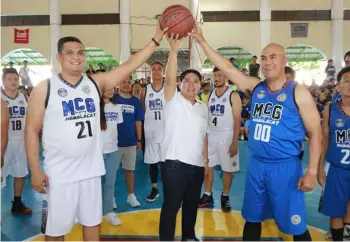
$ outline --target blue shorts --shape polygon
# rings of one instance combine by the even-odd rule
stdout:
[[[319,212],[323,214],[332,218],[343,218],[346,214],[348,201],[350,200],[350,171],[343,168],[337,167],[330,163],[323,192],[322,193],[319,206]]]
[[[307,230],[306,221],[305,203],[304,198],[304,192],[297,189],[298,182],[303,173],[302,165],[300,160],[296,158],[276,163],[269,163],[258,160],[254,157],[250,157],[247,171],[242,215],[245,220],[251,222],[261,222],[267,219],[274,219],[280,231],[286,234],[295,235],[303,234]]]

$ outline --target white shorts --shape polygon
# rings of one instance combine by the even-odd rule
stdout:
[[[28,172],[28,165],[25,147],[25,143],[24,140],[12,140],[10,141],[9,141],[5,152],[4,161],[3,174],[5,179],[8,175],[10,175],[14,177],[19,178],[27,176]]]
[[[146,143],[144,159],[144,162],[147,164],[154,164],[158,163],[161,159],[161,144],[159,143]]]
[[[240,170],[239,161],[239,152],[237,149],[237,155],[231,158],[229,152],[230,147],[232,142],[233,133],[229,131],[225,132],[221,131],[222,132],[210,132],[208,139],[208,154],[209,162],[208,166],[213,167],[217,165],[221,166],[222,171],[229,172],[236,172]]]
[[[42,217],[41,232],[46,235],[54,237],[65,235],[69,233],[76,222],[78,222],[84,226],[91,227],[98,225],[102,222],[102,201],[101,176],[92,178],[72,183],[64,184],[50,184],[46,194],[44,196],[42,207]]]

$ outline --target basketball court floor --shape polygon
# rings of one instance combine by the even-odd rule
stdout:
[[[150,191],[150,183],[148,170],[148,166],[143,163],[141,155],[138,158],[135,174],[135,194],[142,205],[138,208],[133,208],[126,203],[127,197],[127,192],[122,168],[118,171],[116,187],[115,193],[118,207],[116,211],[123,223],[119,226],[112,226],[104,221],[101,227],[101,240],[109,241],[116,240],[157,240],[159,222],[160,210],[162,202],[162,193],[156,202],[152,203],[148,203],[145,199]],[[222,189],[221,175],[220,168],[216,168],[213,189],[215,203],[213,207],[204,208],[199,210],[196,227],[196,233],[198,238],[202,240],[209,240],[240,241],[242,238],[242,234],[244,223],[240,213],[243,201],[245,175],[249,153],[247,142],[243,141],[239,143],[241,167],[240,172],[235,174],[230,194],[233,211],[227,214],[220,211],[220,197]],[[1,241],[19,241],[23,240],[34,241],[41,241],[44,237],[40,234],[41,216],[41,195],[33,191],[30,184],[30,176],[26,180],[23,197],[25,204],[33,209],[33,215],[25,216],[12,215],[10,211],[13,197],[12,186],[13,179],[7,179],[7,185],[1,192],[2,199],[1,200]],[[312,238],[317,241],[324,240],[323,233],[328,229],[329,223],[328,218],[318,213],[318,204],[321,192],[320,186],[317,186],[315,190],[306,194],[307,222],[309,226]],[[266,221],[263,225],[262,239],[268,241],[273,241],[292,240],[292,237],[279,233],[273,221]],[[82,240],[81,231],[81,227],[77,224],[70,234],[65,237],[66,240]],[[177,239],[181,240],[181,209],[178,215],[178,220],[176,232]],[[305,143],[305,155],[303,161],[304,170],[307,168],[308,156],[308,147]],[[160,183],[160,191],[162,191],[162,186]]]

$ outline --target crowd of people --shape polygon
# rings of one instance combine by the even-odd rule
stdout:
[[[285,49],[277,44],[269,44],[262,50],[261,63],[257,64],[255,56],[248,70],[238,70],[233,60],[229,61],[216,52],[206,41],[199,27],[189,35],[194,38],[214,65],[212,82],[203,82],[201,73],[192,69],[185,70],[177,77],[177,55],[182,40],[175,36],[166,36],[170,50],[167,67],[158,61],[152,64],[151,83],[132,82],[130,75],[146,62],[159,45],[167,29],[161,30],[158,24],[155,36],[144,48],[121,65],[110,71],[103,71],[103,65],[97,72],[90,68],[83,76],[86,60],[83,43],[77,37],[65,37],[58,40],[57,57],[63,71],[39,83],[32,91],[25,94],[18,91],[20,75],[13,69],[3,71],[2,110],[2,129],[9,133],[2,133],[2,168],[4,185],[8,175],[15,177],[12,213],[31,214],[31,209],[25,206],[21,199],[24,181],[28,173],[27,164],[28,158],[33,190],[44,194],[42,228],[47,240],[60,239],[69,232],[77,221],[83,225],[83,240],[99,240],[102,217],[115,226],[122,223],[113,210],[116,206],[114,195],[116,174],[120,164],[125,172],[125,179],[128,192],[127,202],[133,207],[141,206],[134,193],[136,153],[144,149],[144,163],[149,164],[150,192],[146,200],[153,203],[159,196],[158,183],[159,168],[163,185],[163,201],[160,217],[159,236],[162,241],[174,240],[177,213],[182,206],[182,240],[196,240],[195,227],[198,208],[213,203],[212,187],[214,178],[213,166],[220,165],[223,172],[221,202],[222,211],[227,212],[231,210],[229,194],[232,183],[232,174],[239,170],[239,160],[238,139],[247,139],[252,154],[248,162],[242,215],[246,222],[243,231],[243,241],[257,241],[261,239],[262,221],[273,218],[281,232],[292,235],[297,241],[310,241],[311,237],[307,228],[304,193],[315,189],[317,179],[324,190],[320,212],[330,217],[331,237],[337,241],[348,235],[350,224],[348,204],[350,187],[349,168],[348,130],[350,126],[350,70],[347,66],[337,74],[336,82],[328,83],[320,88],[306,88],[296,82],[294,70],[288,67]],[[305,136],[309,143],[309,163],[305,174],[300,161],[300,155]],[[40,145],[39,138],[42,133],[44,171],[40,165]],[[327,156],[329,170],[326,178],[323,162]],[[344,57],[345,64],[350,67],[350,51]],[[266,80],[258,78],[259,68]]]

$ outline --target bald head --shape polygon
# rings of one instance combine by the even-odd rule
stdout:
[[[264,48],[262,52],[261,59],[261,67],[263,73],[267,80],[270,80],[285,79],[285,75],[284,70],[287,63],[287,59],[286,54],[284,47],[280,45],[275,43],[271,43]]]
[[[285,48],[284,47],[280,45],[275,43],[270,43],[272,44],[268,44],[263,50],[261,54],[266,56],[266,53],[274,53],[280,55],[286,56]]]

